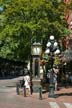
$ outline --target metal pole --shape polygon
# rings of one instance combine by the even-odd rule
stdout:
[[[55,97],[54,92],[54,88],[55,90],[54,84],[52,80],[53,80],[53,76],[52,73],[54,72],[51,72],[50,78],[51,76],[50,81],[51,79],[49,89],[49,93],[48,97],[54,98]],[[52,69],[52,71],[53,71],[53,70]]]
[[[53,55],[51,58],[51,67],[50,78],[50,82],[49,89],[49,93],[48,97],[54,98],[55,97],[54,92],[55,86],[54,88],[53,77],[54,79],[53,70]]]
[[[42,87],[39,87],[39,99],[42,100]]]
[[[24,97],[26,97],[26,87],[24,85],[23,90]]]
[[[17,82],[16,87],[16,91],[17,95],[21,94],[19,92],[19,84]]]

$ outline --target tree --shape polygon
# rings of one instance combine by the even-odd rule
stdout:
[[[1,22],[0,29],[0,56],[11,59],[23,60],[23,61],[29,57],[30,55],[30,50],[31,40],[33,43],[36,39],[36,41],[41,41],[42,39],[43,49],[45,48],[45,45],[49,36],[51,35],[55,35],[55,38],[59,38],[66,35],[68,32],[69,34],[67,27],[66,21],[64,20],[64,16],[65,4],[61,2],[57,2],[57,0],[54,4],[51,0],[5,0],[0,0],[2,1],[1,4],[3,6],[4,10],[0,15],[0,24]]]

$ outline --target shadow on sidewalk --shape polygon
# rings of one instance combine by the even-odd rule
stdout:
[[[72,96],[72,92],[70,93],[64,93],[56,94],[56,97],[65,96]]]

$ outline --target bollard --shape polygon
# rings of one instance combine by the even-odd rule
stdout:
[[[19,94],[19,84],[17,82],[16,86],[16,90],[18,96]]]
[[[42,87],[39,87],[39,99],[42,100]]]
[[[26,97],[26,87],[24,85],[23,90],[24,97]]]

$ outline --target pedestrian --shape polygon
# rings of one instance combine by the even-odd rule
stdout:
[[[56,65],[54,66],[53,67],[53,75],[54,73],[53,77],[54,76],[53,80],[55,81],[53,81],[55,85],[55,90],[58,90],[58,83],[57,78],[59,73],[59,69],[57,65]]]
[[[42,81],[43,77],[43,68],[44,67],[40,66],[40,78]]]
[[[25,85],[27,95],[30,95],[31,93],[30,85],[31,86],[30,80],[30,76],[28,72],[24,75],[24,82],[25,80],[24,87]]]
[[[30,95],[31,91],[30,93],[30,77],[31,76],[28,75],[24,76],[24,81],[25,81],[24,85],[26,88],[26,93]]]

